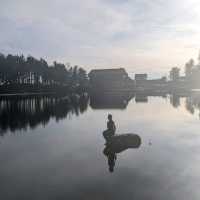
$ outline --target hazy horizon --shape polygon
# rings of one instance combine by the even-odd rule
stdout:
[[[56,60],[60,62],[80,65],[88,70],[95,68],[104,68],[123,67],[130,73],[139,73],[147,72],[152,77],[159,77],[162,75],[167,75],[170,68],[175,66],[180,67],[183,74],[184,65],[191,57],[196,60],[200,45],[200,30],[199,26],[200,16],[199,11],[200,5],[197,0],[171,0],[167,1],[157,0],[153,1],[141,0],[87,0],[83,1],[77,0],[70,0],[66,1],[62,0],[51,2],[44,0],[25,1],[1,0],[0,15],[1,36],[0,39],[0,52],[7,53],[31,55],[44,58],[49,62]]]

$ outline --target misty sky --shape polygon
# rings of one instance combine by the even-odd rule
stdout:
[[[124,67],[130,72],[147,72],[155,76],[166,75],[169,69],[174,66],[184,67],[184,63],[192,57],[196,60],[200,45],[200,0],[111,0],[8,0],[0,0],[0,52],[5,53],[32,55],[38,58],[42,57],[51,62],[55,60],[66,63],[77,64],[87,69],[98,68]]]

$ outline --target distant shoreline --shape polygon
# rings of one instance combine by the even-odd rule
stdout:
[[[54,92],[27,92],[23,93],[6,93],[0,94],[0,97],[11,96],[25,96],[40,95],[46,95],[57,94]]]

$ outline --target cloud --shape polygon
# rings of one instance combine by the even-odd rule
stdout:
[[[115,67],[122,66],[132,71],[152,71],[152,73],[164,72],[174,65],[182,66],[190,57],[196,55],[200,40],[199,36],[200,30],[199,26],[200,16],[199,11],[200,5],[197,0],[171,0],[167,1],[159,0],[152,1],[144,0],[136,0],[132,1],[126,0],[67,0],[69,1],[61,0],[56,1],[40,0],[29,1],[23,0],[1,0],[0,15],[0,24],[1,28],[0,43],[0,51],[7,53],[17,53],[32,54],[35,56],[43,57],[51,62],[56,59],[65,62],[82,65],[90,69],[94,67]]]

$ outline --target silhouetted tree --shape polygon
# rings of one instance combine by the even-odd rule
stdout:
[[[22,54],[21,56],[8,54],[10,55],[5,56],[4,54],[0,54],[0,85],[7,85],[14,84],[19,85],[23,84],[36,85],[53,85],[68,86],[73,88],[83,86],[84,88],[88,81],[87,74],[85,70],[77,66],[65,68],[67,67],[64,64],[54,61],[53,65],[49,66],[45,60],[41,58],[39,60],[29,55],[26,59]]]
[[[87,78],[87,73],[83,68],[79,68],[78,72],[78,76],[80,85],[82,85],[87,84],[88,76]]]
[[[178,80],[180,75],[179,76],[180,69],[176,67],[173,67],[170,72],[170,80],[175,81],[177,81]]]
[[[194,61],[195,60],[191,59],[185,64],[185,75],[188,80],[190,77],[191,77],[194,66]]]
[[[198,64],[200,64],[200,51],[199,49],[198,60]]]

